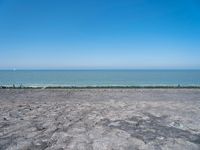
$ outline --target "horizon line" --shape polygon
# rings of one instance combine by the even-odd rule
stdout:
[[[60,71],[96,71],[100,70],[99,71],[103,70],[107,71],[105,70],[200,70],[200,68],[22,68],[16,69],[18,68],[8,69],[1,69],[0,67],[0,71],[43,71],[41,70],[48,71],[57,71],[55,70]]]

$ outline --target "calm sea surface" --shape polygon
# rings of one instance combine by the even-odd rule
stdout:
[[[14,84],[17,86],[21,85],[26,86],[146,86],[167,85],[171,86],[181,84],[179,85],[190,86],[190,85],[199,86],[200,84],[200,70],[42,70],[38,71],[34,70],[22,71],[17,70],[15,71],[6,71],[0,70],[0,85],[11,86]]]

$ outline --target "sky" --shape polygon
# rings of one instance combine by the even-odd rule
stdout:
[[[200,69],[200,0],[0,0],[0,69],[100,69]]]

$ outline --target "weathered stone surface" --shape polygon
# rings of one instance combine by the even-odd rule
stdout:
[[[120,150],[166,150],[170,149],[179,150],[187,150],[189,149],[200,150],[200,89],[83,89],[60,90],[34,89],[0,89],[0,150],[13,150],[17,149],[22,150],[37,150],[41,149],[52,150],[61,150],[65,149],[82,150],[109,150],[113,149]]]

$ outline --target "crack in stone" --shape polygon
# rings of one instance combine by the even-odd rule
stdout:
[[[192,143],[200,145],[200,135],[196,134],[192,134],[191,132],[180,129],[175,127],[167,126],[165,120],[166,116],[157,117],[151,114],[145,113],[147,114],[143,114],[149,119],[144,119],[140,117],[136,116],[134,116],[126,120],[118,120],[112,121],[108,119],[106,119],[102,120],[104,125],[110,127],[110,128],[119,129],[125,131],[131,135],[131,136],[142,140],[146,143],[156,140],[161,141],[164,139],[171,138],[179,138],[192,142]]]

